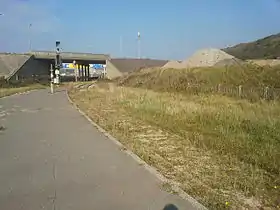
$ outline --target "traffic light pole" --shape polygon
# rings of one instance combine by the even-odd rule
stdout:
[[[56,81],[54,81],[58,84],[60,83],[59,78],[60,71],[61,65],[60,49],[60,41],[56,41],[56,50],[55,65],[55,77]]]

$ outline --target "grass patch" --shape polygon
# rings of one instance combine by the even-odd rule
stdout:
[[[280,65],[272,67],[266,66],[262,67],[247,63],[249,64],[232,65],[223,67],[212,67],[183,69],[162,69],[158,68],[150,69],[143,69],[143,70],[131,73],[124,77],[116,79],[116,84],[123,86],[142,88],[156,90],[154,91],[181,93],[191,95],[198,95],[202,93],[224,95],[237,98],[239,97],[248,99],[252,101],[257,101],[261,98],[272,99],[280,99],[280,83],[278,79],[280,75]],[[238,86],[242,86],[242,90],[239,94]],[[268,86],[267,93],[265,93],[265,88]]]
[[[22,93],[28,91],[36,89],[41,89],[46,87],[46,86],[39,84],[32,84],[32,85],[21,87],[16,87],[4,88],[0,88],[0,98],[3,97],[11,95],[18,93]]]
[[[182,91],[186,90],[189,84],[194,84],[208,86],[206,85],[213,86],[220,84],[224,84],[230,86],[235,86],[242,85],[245,87],[253,87],[266,86],[278,88],[280,87],[280,83],[278,79],[280,75],[279,71],[280,69],[280,65],[271,67],[269,66],[259,66],[248,63],[247,64],[233,65],[218,67],[210,67],[182,69],[159,69],[161,68],[146,69],[128,74],[127,76],[119,78],[117,80],[119,84],[136,87],[142,87],[167,91]]]
[[[84,91],[74,88],[70,89],[70,96],[77,105],[82,109],[97,123],[103,127],[122,142],[127,148],[133,151],[144,160],[155,167],[168,178],[180,183],[182,189],[202,203],[211,209],[259,209],[263,208],[278,209],[280,204],[280,123],[280,104],[276,102],[263,102],[251,103],[246,100],[238,100],[224,96],[204,94],[191,96],[170,92],[156,92],[139,88],[119,87],[111,83],[97,83],[95,87]]]

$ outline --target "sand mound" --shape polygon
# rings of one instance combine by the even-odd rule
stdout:
[[[225,66],[240,65],[244,64],[245,62],[239,59],[233,58],[231,59],[225,59],[217,62],[214,66],[220,67]]]
[[[254,60],[248,60],[248,62],[250,62],[254,64],[256,64],[260,66],[273,66],[280,65],[280,59],[258,59]]]
[[[189,58],[182,62],[182,66],[186,68],[189,67],[206,67],[213,66],[219,62],[223,60],[229,59],[233,59],[234,57],[219,49],[210,48],[208,49],[203,49],[196,52]]]
[[[182,64],[180,62],[173,60],[174,61],[170,61],[165,64],[162,68],[165,69],[178,69],[183,68]]]

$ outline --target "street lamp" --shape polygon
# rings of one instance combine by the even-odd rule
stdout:
[[[77,74],[76,61],[74,59],[73,63],[75,76],[75,80],[77,83],[78,77],[77,79]]]
[[[140,32],[137,33],[137,37],[138,51],[138,57],[140,60],[141,56],[141,46],[140,43],[141,45],[140,41],[141,35],[140,37]]]
[[[31,41],[32,43],[31,38],[31,29],[32,25],[30,22],[29,27],[29,52],[31,53],[32,44]]]

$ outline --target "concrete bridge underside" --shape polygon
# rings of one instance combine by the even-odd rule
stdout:
[[[30,53],[19,54],[11,53],[0,53],[0,76],[8,80],[20,80],[35,77],[33,76],[45,77],[49,77],[51,64],[54,65],[56,54],[55,52],[32,52]],[[79,53],[70,53],[65,52],[61,53],[62,63],[73,63],[74,59],[76,62],[76,67],[78,70],[79,78],[84,81],[89,79],[90,74],[89,71],[89,64],[106,64],[106,70],[105,68],[106,75],[104,75],[107,79],[112,79],[123,75],[110,61],[111,60],[109,55],[101,54]],[[99,73],[101,71],[96,71]]]
[[[62,52],[60,54],[63,63],[72,63],[75,61],[76,65],[75,66],[77,70],[78,75],[77,75],[79,80],[82,81],[88,81],[91,77],[90,73],[90,69],[89,65],[92,64],[102,64],[106,65],[108,60],[110,59],[110,56],[105,54],[98,54],[84,53],[80,53]],[[54,65],[56,53],[51,51],[35,51],[30,53],[32,54],[36,60],[44,62],[48,62],[49,67],[49,69],[52,63],[54,67]],[[73,78],[76,75],[72,75]]]
[[[105,78],[111,79],[122,76],[123,74],[143,68],[158,67],[162,66],[168,61],[164,60],[144,59],[118,58],[112,58],[108,55],[104,54],[80,53],[65,52],[61,52],[62,63],[71,63],[75,60],[77,65],[76,67],[79,71],[79,75],[82,80],[87,80],[89,76],[89,64],[106,64],[106,73]],[[55,62],[56,52],[52,51],[35,51],[28,53],[21,54],[9,53],[0,53],[0,78],[3,77],[8,80],[19,79],[24,79],[32,77],[34,75],[50,77],[50,66]]]

